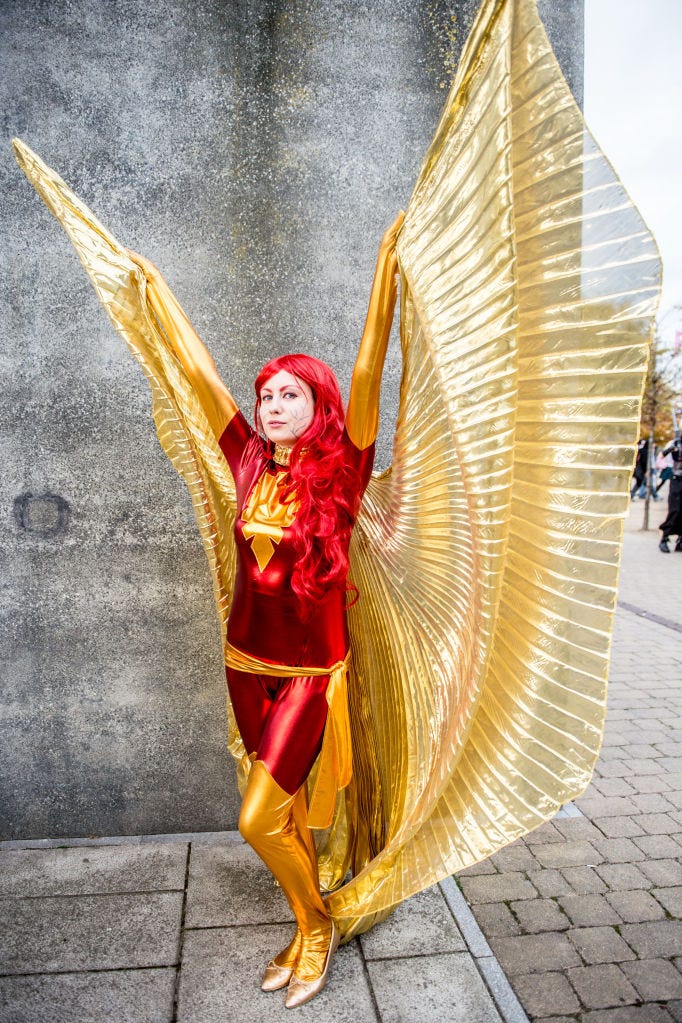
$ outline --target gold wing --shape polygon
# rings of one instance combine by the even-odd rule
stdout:
[[[151,388],[153,415],[161,446],[187,484],[212,574],[216,604],[224,641],[235,567],[235,553],[232,535],[235,511],[234,484],[225,459],[210,428],[195,392],[147,304],[145,278],[121,246],[59,177],[22,142],[15,138],[13,145],[17,161],[33,186],[68,234],[110,319],[143,369]],[[245,765],[244,748],[228,701],[228,742],[231,751],[241,765]]]
[[[455,81],[410,201],[397,247],[402,277],[401,331],[404,366],[392,470],[370,484],[352,544],[352,572],[362,597],[350,614],[355,678],[351,707],[356,740],[360,718],[374,727],[356,747],[354,804],[342,810],[354,822],[362,804],[367,828],[355,838],[355,877],[328,899],[346,939],[366,929],[405,897],[487,856],[552,816],[563,803],[584,791],[597,757],[603,729],[609,653],[622,538],[649,345],[661,281],[656,244],[588,131],[554,58],[532,0],[486,0],[467,43]],[[324,872],[333,879],[334,847],[323,848]]]

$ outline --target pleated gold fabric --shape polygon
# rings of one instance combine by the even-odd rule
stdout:
[[[354,778],[338,800],[334,821],[319,843],[320,877],[332,892],[327,902],[346,940],[371,926],[404,898],[485,857],[537,825],[586,788],[599,750],[605,711],[606,681],[621,545],[648,352],[660,285],[660,265],[654,241],[588,131],[556,63],[532,0],[485,0],[465,48],[458,73],[409,204],[398,244],[401,279],[401,334],[404,368],[392,469],[370,482],[351,545],[352,574],[362,597],[351,610],[352,668],[348,679]],[[143,280],[123,251],[59,179],[19,142],[16,153],[28,176],[70,235],[110,316],[149,376],[160,440],[190,489],[214,579],[219,618],[225,625],[231,592],[233,495],[230,476],[192,390],[145,305]],[[243,769],[249,766],[232,719],[229,743]]]
[[[365,756],[371,781],[364,797],[379,850],[329,902],[347,937],[364,929],[390,905],[497,850],[550,817],[587,786],[602,739],[609,654],[622,537],[647,358],[661,280],[656,245],[585,125],[556,62],[532,0],[490,0],[482,5],[397,240],[402,279],[401,320],[404,372],[392,470],[370,485],[354,538],[353,570],[362,598],[352,612],[353,664],[374,726],[375,746]]]

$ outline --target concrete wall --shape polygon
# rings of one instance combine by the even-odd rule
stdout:
[[[224,679],[210,580],[187,494],[155,440],[146,381],[106,319],[69,244],[12,161],[8,138],[22,137],[71,184],[121,241],[153,258],[166,274],[245,411],[252,406],[251,380],[265,359],[286,350],[308,350],[333,364],[346,391],[381,232],[407,198],[442,105],[455,60],[475,13],[476,3],[404,0],[244,2],[148,0],[26,0],[1,5],[2,336],[3,399],[1,413],[2,652],[0,838],[174,832],[235,827],[238,799],[225,744]],[[578,97],[582,87],[582,0],[546,0],[539,7]],[[379,461],[387,465],[400,369],[395,339],[388,360]]]

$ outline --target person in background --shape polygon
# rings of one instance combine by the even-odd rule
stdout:
[[[659,528],[662,534],[658,549],[665,553],[670,553],[668,538],[672,535],[678,536],[674,551],[682,551],[682,438],[678,432],[674,439],[661,452],[662,456],[671,455],[672,459],[672,474],[670,478],[668,501],[668,515]]]

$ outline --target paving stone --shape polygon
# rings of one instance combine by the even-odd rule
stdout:
[[[582,896],[577,895],[560,897],[559,902],[565,912],[576,926],[593,926],[613,924],[617,925],[621,923],[621,919],[615,911],[606,901],[602,895],[588,895]]]
[[[187,853],[187,843],[146,843],[90,847],[78,847],[50,849],[4,850],[0,854],[0,895],[26,896],[89,895],[94,893],[135,892],[176,889],[182,891],[184,887]]]
[[[635,837],[644,834],[642,827],[629,816],[621,817],[596,818],[592,821],[606,837]]]
[[[174,893],[163,893],[25,898],[7,898],[0,901],[0,933],[3,937],[0,953],[0,972],[9,974],[57,971],[115,969],[149,966],[166,966],[176,963],[183,895]]]
[[[530,849],[520,840],[509,845],[493,855],[491,858],[496,867],[500,872],[527,871],[532,871],[538,867],[538,863]]]
[[[575,1023],[575,1016],[553,1016],[551,1017],[544,1017],[535,1019],[533,1023]]]
[[[665,913],[661,906],[647,891],[616,891],[606,895],[607,900],[625,923],[634,923],[661,919],[665,917]]]
[[[656,776],[650,775],[648,776],[641,776],[637,778],[637,790],[641,793],[652,793],[669,792],[670,787],[665,775],[661,776]],[[666,797],[676,805],[675,801],[671,794]]]
[[[505,938],[491,938],[490,943],[504,970],[513,975],[521,974],[551,972],[579,965],[580,961],[575,949],[568,941],[564,934],[548,932],[549,933],[523,935]]]
[[[616,817],[631,814],[636,808],[631,798],[625,797],[611,797],[594,795],[590,797],[585,796],[576,801],[580,809],[591,818]]]
[[[389,917],[360,938],[365,959],[380,959],[463,951],[467,946],[438,887],[432,887],[410,898],[399,905]]]
[[[637,992],[627,979],[620,968],[612,963],[602,965],[588,966],[568,970],[568,976],[583,1005],[589,1009],[596,1009],[612,1007],[635,1003],[639,1000]]]
[[[544,823],[524,837],[524,841],[530,846],[541,845],[564,842],[564,836],[556,830],[552,821]]]
[[[656,887],[670,887],[677,886],[682,884],[682,863],[672,859],[662,859],[641,863],[640,868]]]
[[[552,868],[535,870],[529,873],[527,877],[542,897],[554,897],[565,894],[573,894],[575,890],[571,884],[559,870]]]
[[[193,845],[190,862],[185,921],[185,927],[227,926],[285,922],[292,920],[293,916],[282,891],[275,883],[271,874],[257,855],[237,834],[219,845]]]
[[[476,876],[494,874],[498,872],[490,857],[478,863],[474,864],[458,872],[458,877]]]
[[[567,818],[565,819],[555,819],[554,824],[567,841],[578,841],[582,840],[591,842],[596,839],[603,839],[602,833],[593,825],[591,821],[584,818]]]
[[[578,1011],[580,1006],[573,989],[563,973],[546,973],[541,975],[527,975],[516,978],[514,986],[517,994],[527,1012],[532,1016],[542,1016],[551,1013],[573,1013]]]
[[[492,875],[481,877],[461,877],[462,890],[466,898],[471,904],[491,902],[504,902],[537,897],[537,892],[520,871],[502,874]]]
[[[582,1014],[582,1023],[672,1023],[673,1017],[661,1006],[654,1004],[639,1006],[632,1006],[587,1012]]]
[[[535,855],[542,866],[558,868],[581,865],[594,865],[602,862],[603,857],[588,841],[566,841],[561,844],[556,844],[541,846],[535,850]]]
[[[574,894],[584,895],[591,894],[599,894],[607,891],[608,887],[604,881],[597,873],[595,868],[587,866],[564,868],[561,872],[567,881],[571,886]]]
[[[680,1023],[682,1020],[682,1000],[674,1000],[666,1003],[666,1008],[670,1014],[670,1018],[676,1023]]]
[[[650,887],[650,883],[647,877],[634,864],[621,863],[617,864],[602,864],[595,869],[611,890],[623,890],[646,889]]]
[[[621,935],[641,958],[648,958],[669,957],[682,954],[682,928],[677,920],[666,920],[664,921],[622,925]]]
[[[103,1019],[124,1023],[168,1023],[172,1018],[176,968],[138,970],[118,970],[100,973],[44,974],[0,978],[0,1023],[67,1023],[102,1023]]]
[[[635,959],[634,953],[613,927],[601,926],[593,927],[574,928],[565,933],[577,949],[585,962],[589,964],[614,963]]]
[[[448,955],[368,963],[367,968],[382,1023],[396,1023],[444,1020],[453,1023],[501,1023],[490,994],[472,960],[468,955]],[[313,1010],[311,1018],[319,1019]]]
[[[622,777],[626,778],[632,775],[632,771],[628,762],[624,760],[614,760],[609,762],[603,761],[600,765],[600,773],[602,777]]]
[[[662,959],[642,959],[636,962],[626,963],[622,967],[625,974],[635,987],[643,1001],[661,1001],[665,999],[682,998],[682,977],[670,961]]]
[[[602,795],[609,796],[623,796],[630,795],[636,791],[630,783],[623,778],[603,778],[596,782],[595,786]]]
[[[656,743],[657,754],[662,754],[666,757],[673,757],[682,760],[682,743],[669,740]]]
[[[288,924],[193,930],[185,932],[182,969],[179,987],[177,1023],[254,1023],[281,1023],[286,1013],[281,996],[260,991],[260,980],[264,964],[290,940],[292,927]],[[315,999],[309,1010],[300,1009],[318,1023],[354,1023],[358,1020],[375,1021],[376,1015],[359,948],[355,941],[339,949],[331,966],[327,986]],[[399,960],[399,968],[407,960]]]
[[[628,745],[627,752],[629,756],[648,758],[658,758],[663,751],[651,744],[641,743],[629,743]]]
[[[559,931],[570,928],[570,923],[558,904],[551,899],[537,899],[511,903],[511,908],[518,919],[524,932],[529,933],[536,933],[546,931]]]
[[[652,893],[661,904],[673,917],[682,918],[682,886],[654,889]]]
[[[650,793],[635,795],[632,800],[639,811],[646,814],[659,812],[664,813],[675,809],[674,805],[665,797],[659,793]]]
[[[475,914],[476,920],[486,937],[497,936],[509,936],[521,933],[521,926],[505,903],[493,903],[477,905]]]
[[[592,843],[601,854],[604,860],[609,863],[622,863],[639,861],[645,858],[644,852],[635,844],[634,840],[627,838],[607,838],[601,837]]]
[[[652,859],[676,857],[682,855],[682,849],[672,836],[666,835],[648,835],[633,839],[634,843],[639,847],[648,859]]]
[[[635,824],[639,825],[646,834],[671,834],[679,831],[679,822],[675,820],[672,815],[664,813],[645,813],[647,814],[633,815],[632,819]]]

